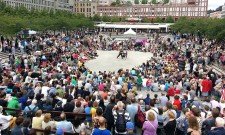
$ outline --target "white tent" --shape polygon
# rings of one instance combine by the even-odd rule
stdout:
[[[29,30],[29,35],[33,35],[37,34],[37,32],[32,30]]]
[[[128,31],[124,32],[124,35],[136,35],[136,32],[134,31],[130,28]]]

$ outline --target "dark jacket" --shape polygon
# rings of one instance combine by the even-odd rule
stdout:
[[[209,131],[208,135],[225,135],[225,131],[224,127],[219,127],[214,129],[210,131]]]
[[[205,119],[207,120],[203,121],[202,126],[202,135],[208,135],[209,131],[210,131],[211,127],[215,127],[215,119],[213,118],[208,118],[210,119]]]
[[[115,103],[110,103],[110,105],[109,103],[105,109],[104,116],[106,118],[107,122],[107,124],[112,125],[114,124],[114,118],[112,110],[115,105]]]

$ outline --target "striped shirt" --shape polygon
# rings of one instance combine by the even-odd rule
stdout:
[[[122,115],[124,112],[125,120],[126,120],[126,122],[129,122],[130,121],[129,113],[123,109],[123,110],[113,110],[114,121],[115,125],[116,125],[116,120],[117,120],[117,111],[119,115]],[[115,128],[115,133],[117,133],[117,134],[127,134],[127,132],[117,132],[116,128]],[[124,111],[125,111],[125,114]],[[116,126],[115,126],[116,127]]]

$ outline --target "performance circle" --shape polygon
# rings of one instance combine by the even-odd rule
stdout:
[[[152,53],[148,52],[129,51],[128,50],[127,58],[122,59],[121,57],[117,58],[119,51],[99,51],[101,50],[97,51],[98,55],[99,56],[94,59],[90,60],[85,63],[85,66],[92,71],[98,72],[101,71],[107,71],[107,72],[111,71],[111,72],[115,71],[115,72],[122,68],[125,69],[132,69],[132,68],[140,65],[150,59],[153,55]]]

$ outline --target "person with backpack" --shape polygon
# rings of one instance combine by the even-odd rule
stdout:
[[[127,112],[126,111],[124,108],[125,107],[123,102],[122,101],[118,101],[116,106],[114,107],[113,112],[115,127],[115,131],[116,135],[120,135],[127,134],[126,125],[126,123],[130,121],[129,113]]]
[[[37,105],[35,104],[37,104],[37,100],[35,99],[33,99],[30,105],[25,107],[24,112],[23,112],[25,116],[30,118],[34,117],[37,110],[39,109]]]

